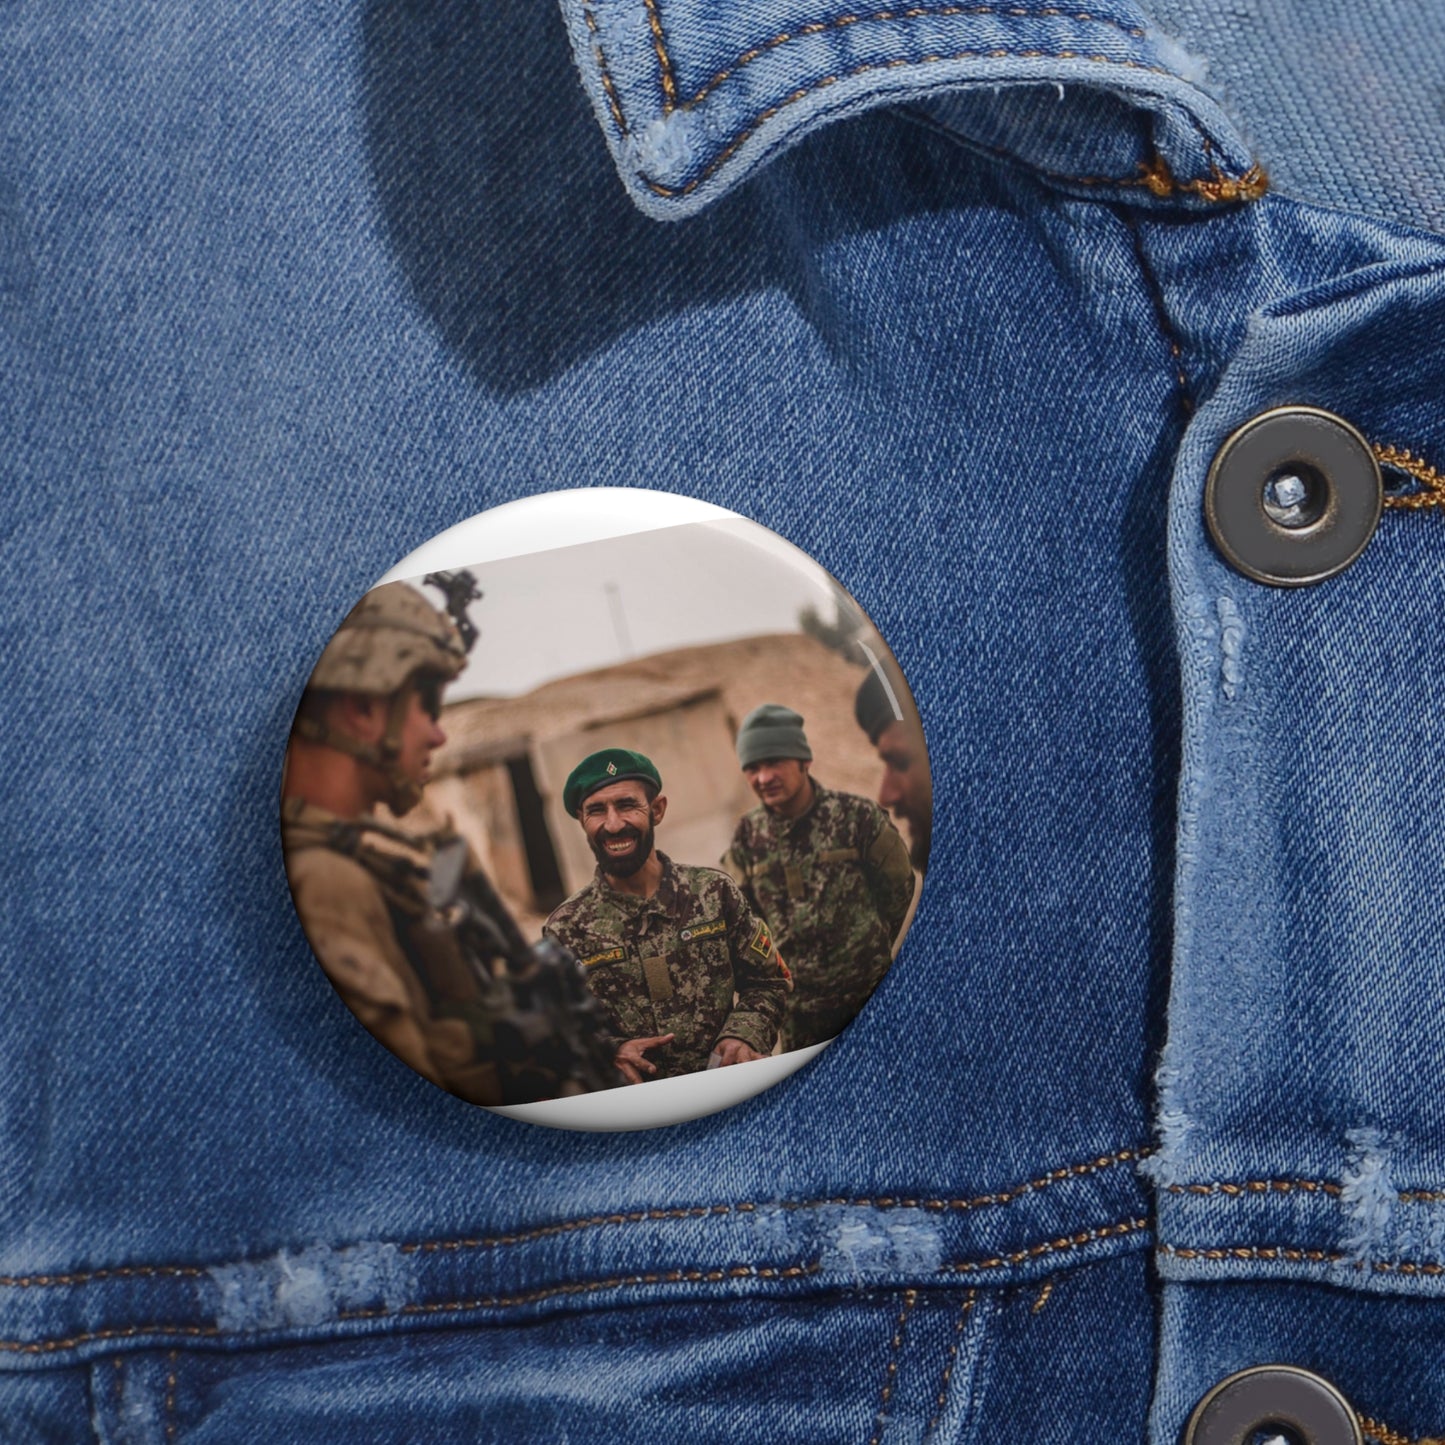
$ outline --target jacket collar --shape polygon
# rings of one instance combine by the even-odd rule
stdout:
[[[802,13],[794,0],[561,0],[575,58],[624,183],[641,210],[663,220],[690,215],[708,205],[814,129],[879,106],[944,106],[943,122],[971,144],[1032,165],[1060,183],[1090,194],[1123,194],[1146,203],[1206,205],[1253,199],[1265,181],[1219,105],[1200,88],[1203,68],[1132,3],[1112,4],[1107,11],[1079,5],[960,4],[953,0],[901,5],[836,3]]]

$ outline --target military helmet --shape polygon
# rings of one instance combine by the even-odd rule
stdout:
[[[435,675],[449,681],[458,677],[467,662],[467,651],[456,624],[407,584],[395,581],[373,589],[352,609],[326,647],[309,680],[310,688],[384,696],[395,692],[417,673]]]
[[[421,801],[421,785],[402,770],[398,762],[409,694],[406,685],[420,679],[455,680],[467,663],[468,650],[458,625],[407,584],[396,581],[373,589],[353,608],[329,642],[308,681],[308,693],[340,692],[390,698],[384,735],[379,742],[366,742],[330,725],[320,716],[298,713],[296,733],[311,742],[339,751],[377,768],[386,780],[385,802],[399,817]]]

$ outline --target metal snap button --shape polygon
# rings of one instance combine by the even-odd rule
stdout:
[[[1288,405],[1261,413],[1236,430],[1221,447],[1210,468],[1205,491],[1205,513],[1211,535],[1227,562],[1251,579],[1275,586],[1302,586],[1319,582],[1344,570],[1360,556],[1378,526],[1383,494],[1381,472],[1367,442],[1356,429],[1334,414],[1312,407]]]
[[[1246,1445],[1267,1432],[1278,1433],[1292,1445],[1363,1445],[1363,1437],[1356,1415],[1339,1391],[1324,1379],[1304,1369],[1280,1364],[1254,1367],[1232,1374],[1213,1387],[1197,1404],[1185,1428],[1182,1445]]]

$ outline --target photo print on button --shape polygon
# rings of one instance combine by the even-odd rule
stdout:
[[[588,1129],[630,1129],[679,1122],[737,1103],[789,1075],[844,1030],[892,966],[919,900],[931,831],[931,782],[921,720],[892,653],[856,601],[813,560],[765,528],[712,504],[643,490],[588,489],[527,498],[470,518],[401,561],[344,619],[309,676],[286,747],[280,837],[300,926],[337,993],[368,1031],[420,1074],[463,1100],[541,1124]]]

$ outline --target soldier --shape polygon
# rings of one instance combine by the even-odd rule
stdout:
[[[655,832],[668,806],[657,769],[647,757],[627,749],[609,748],[586,757],[569,775],[563,792],[564,807],[580,821],[598,865],[594,879],[551,913],[543,932],[576,953],[592,990],[612,1016],[615,1030],[624,1040],[614,1061],[630,1083],[762,1058],[772,1052],[791,980],[764,923],[754,915],[732,880],[714,869],[677,865],[655,848]]]
[[[722,863],[773,928],[776,941],[796,979],[784,1033],[785,1048],[798,1048],[832,1039],[854,1017],[892,962],[892,946],[904,923],[915,885],[904,842],[880,807],[866,799],[822,787],[810,775],[812,755],[799,713],[778,704],[763,704],[747,716],[738,732],[737,753],[745,775],[763,805],[742,817]]]
[[[306,935],[334,986],[355,1015],[379,1040],[423,1076],[472,1103],[494,1105],[571,1094],[620,1082],[608,1061],[611,1047],[587,1046],[587,1012],[597,1013],[573,960],[533,956],[461,840],[453,835],[412,836],[374,816],[379,804],[400,817],[419,802],[433,751],[446,740],[439,723],[443,688],[463,670],[472,629],[464,605],[476,593],[470,574],[439,575],[456,622],[432,607],[418,591],[403,583],[385,584],[361,599],[329,643],[307,684],[288,748],[282,807],[283,848],[293,898]]]
[[[925,874],[931,842],[932,798],[931,771],[921,725],[911,706],[905,704],[901,681],[891,668],[875,661],[859,688],[855,700],[855,718],[876,749],[885,769],[877,801],[908,826],[911,865]]]

